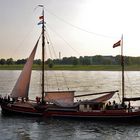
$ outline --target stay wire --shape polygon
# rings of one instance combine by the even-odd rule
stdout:
[[[48,46],[49,46],[49,51],[52,59],[53,59],[50,46],[52,47],[53,55],[54,53],[55,58],[57,58],[57,56],[52,42],[50,38],[49,34],[46,33],[45,36],[46,36],[47,42],[48,42],[50,42]],[[63,72],[62,71],[62,76],[63,78],[67,89],[69,90],[68,84]],[[56,82],[57,80],[57,86],[59,87],[58,84],[58,80],[55,72]],[[47,40],[50,39],[49,40],[49,41]],[[59,89],[59,88],[58,88],[58,89]]]
[[[22,39],[14,50],[14,52],[13,50],[11,56],[15,56],[13,54],[19,50],[17,49],[19,49],[23,46],[24,42],[30,40],[29,37],[34,30],[36,25],[33,25],[33,28],[32,26],[31,30],[26,33],[23,39]],[[33,22],[32,22],[34,17],[34,16],[38,15],[35,13],[36,9],[37,8],[34,8],[32,17],[30,14],[26,19],[29,19],[25,21],[27,22],[25,23],[32,23],[33,24]],[[24,23],[23,22],[23,24],[24,24]]]
[[[54,46],[50,38],[49,34],[45,32],[46,34],[45,33],[46,38],[49,43],[50,44],[51,44],[53,50],[54,56],[56,59],[57,57],[56,53],[54,47]],[[49,40],[48,41],[48,39],[49,39]]]
[[[54,50],[54,48],[52,42],[50,39],[49,35],[47,34],[48,35],[45,34],[47,42],[49,42],[50,42],[48,46],[49,46],[50,57],[53,59],[53,56],[51,50],[51,46],[53,48],[53,49],[52,49],[55,57],[56,57],[57,59],[56,54]],[[55,72],[54,73],[56,79],[58,90],[60,90],[59,85],[58,78]],[[67,82],[64,76],[64,74],[61,76],[63,77],[66,84],[67,86]],[[48,40],[49,37],[49,41]],[[47,38],[47,36],[48,36],[48,37]],[[62,71],[62,73],[63,73],[63,72]],[[68,89],[68,86],[67,87]]]
[[[119,71],[118,76],[119,81],[118,79],[119,87],[120,87],[119,90],[120,91],[122,92],[122,89],[121,84],[122,86],[121,82],[121,78],[119,77],[121,77],[121,73]],[[117,93],[118,97],[118,98],[121,104],[121,98],[119,93],[121,92],[119,92]]]
[[[46,12],[47,12],[52,15],[58,19],[62,22],[63,22],[68,25],[76,29],[90,34],[101,37],[108,38],[117,38],[115,37],[109,36],[97,33],[93,32],[87,30],[77,26],[69,22],[58,16],[52,12],[48,10],[45,8],[44,8]]]
[[[50,46],[52,44],[48,43],[52,41],[49,41],[47,36],[45,32],[45,38],[47,42],[49,51],[50,53],[50,57],[53,58],[52,55],[52,54]],[[54,71],[54,75],[55,77],[58,90],[59,90],[59,84],[58,79],[55,72]],[[47,54],[47,51],[46,52]]]
[[[62,76],[63,78],[67,89],[69,90],[68,82],[67,81],[63,72],[62,70]],[[57,58],[57,56],[52,42],[49,36],[49,33],[48,35],[49,39],[52,45],[53,52],[56,58]]]
[[[80,56],[81,56],[79,52],[70,45],[61,35],[52,29],[53,28],[49,26],[51,25],[47,25],[59,38],[65,42],[65,44],[69,47]]]
[[[35,25],[24,37],[19,43],[12,53],[12,54],[16,54],[14,53],[18,51],[18,49],[22,48],[23,45],[25,41],[29,41],[31,39],[29,37],[33,31],[35,27]],[[10,55],[13,56],[15,55]]]
[[[130,89],[131,93],[131,97],[132,97],[134,89],[135,89],[135,91],[139,93],[139,89],[138,89],[135,87],[133,85],[129,77],[127,72],[126,71],[126,76],[130,85],[130,86],[127,87]]]

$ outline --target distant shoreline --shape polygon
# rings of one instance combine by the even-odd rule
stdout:
[[[121,66],[119,65],[55,65],[51,68],[48,68],[46,64],[45,66],[45,70],[64,70],[79,71],[121,71]],[[0,70],[22,70],[22,69],[24,65],[0,65]],[[130,66],[125,66],[125,70],[128,71],[140,71],[140,65],[128,65]],[[37,64],[33,65],[33,70],[41,70],[41,65],[35,65]]]

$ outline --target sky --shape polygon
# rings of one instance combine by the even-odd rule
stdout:
[[[46,58],[49,57],[53,58],[54,57],[58,58],[59,51],[61,53],[61,57],[66,57],[75,56],[77,57],[82,56],[105,55],[111,55],[115,56],[120,54],[120,46],[114,49],[112,48],[113,44],[120,40],[123,33],[123,39],[124,55],[131,56],[140,56],[140,43],[139,39],[140,31],[140,17],[139,19],[140,7],[139,9],[140,1],[138,0],[0,0],[0,58],[11,58],[18,59],[27,58],[32,50],[38,38],[41,33],[41,26],[37,25],[39,21],[38,17],[42,14],[42,9],[36,5],[43,4],[45,9],[46,32],[50,39],[50,46],[46,45]],[[35,58],[40,58],[41,50],[41,45],[38,49],[38,53]],[[55,53],[51,52],[49,55],[50,50],[55,50]],[[53,46],[53,49],[50,48]]]

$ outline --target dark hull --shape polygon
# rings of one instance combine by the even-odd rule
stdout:
[[[140,122],[140,111],[132,112],[128,112],[124,110],[113,110],[101,111],[89,112],[73,111],[64,111],[60,110],[62,111],[54,110],[56,111],[52,110],[49,110],[44,113],[45,118],[46,117],[55,117],[66,118],[83,119],[98,120],[111,121],[115,120],[113,121],[125,121],[132,120],[134,121],[139,120]]]
[[[34,117],[35,116],[42,116],[43,114],[44,113],[40,112],[34,108],[22,107],[23,106],[18,107],[20,106],[13,106],[15,105],[8,106],[4,104],[1,105],[2,113],[4,115],[22,115]]]
[[[79,119],[97,120],[110,121],[123,121],[121,122],[130,121],[140,121],[140,110],[134,111],[129,112],[128,110],[106,110],[102,111],[100,110],[96,110],[88,112],[85,112],[79,111],[75,109],[69,109],[65,110],[61,109],[51,110],[47,109],[47,107],[38,106],[37,108],[33,108],[21,106],[20,107],[15,105],[10,105],[2,104],[1,106],[2,110],[2,114],[7,115],[24,115],[33,117],[36,116],[41,116],[46,118],[53,117],[62,118]]]

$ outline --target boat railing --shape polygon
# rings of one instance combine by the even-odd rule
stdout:
[[[140,106],[134,106],[132,107],[129,108],[133,111],[131,112],[135,112],[140,111]]]
[[[28,100],[29,101],[35,103],[36,103],[36,100],[30,100],[32,99]]]

